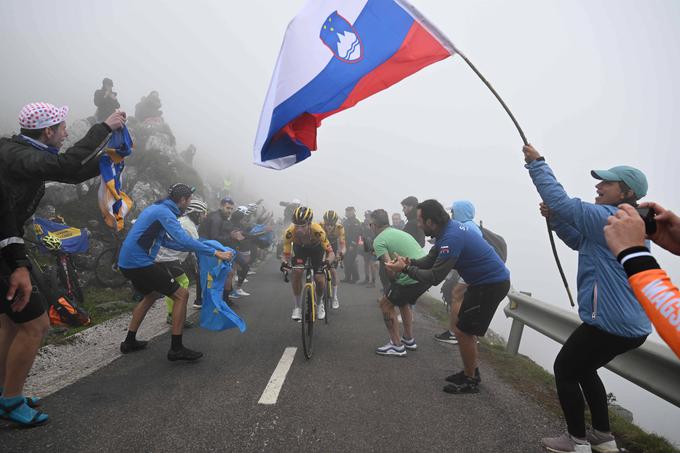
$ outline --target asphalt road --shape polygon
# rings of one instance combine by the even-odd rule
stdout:
[[[442,392],[445,376],[461,369],[457,347],[435,342],[431,336],[441,330],[427,314],[418,310],[414,332],[420,348],[403,359],[377,356],[373,350],[388,340],[376,302],[376,290],[352,284],[340,287],[341,309],[332,311],[329,325],[316,324],[314,358],[306,360],[302,352],[299,324],[289,320],[292,307],[290,287],[283,283],[275,261],[268,261],[251,278],[246,288],[253,295],[239,300],[236,309],[246,321],[249,329],[242,334],[235,329],[218,333],[196,328],[185,331],[184,344],[205,353],[204,358],[195,363],[170,363],[165,357],[170,341],[169,333],[153,339],[147,350],[124,356],[94,373],[44,399],[43,407],[53,420],[46,426],[23,431],[0,425],[0,452],[191,452],[195,451],[378,452],[539,452],[538,438],[563,431],[562,422],[498,379],[493,369],[481,363],[482,383],[479,395],[452,395]],[[286,347],[298,348],[275,405],[257,404]]]

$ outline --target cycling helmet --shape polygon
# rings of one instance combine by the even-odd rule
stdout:
[[[44,245],[48,250],[55,251],[60,249],[62,244],[61,239],[56,236],[52,234],[48,234],[43,236],[41,240]]]
[[[249,214],[249,210],[247,206],[241,206],[243,205],[239,206],[238,207],[235,211],[235,212],[239,212],[243,214],[244,216]]]
[[[292,222],[297,225],[304,225],[312,222],[313,215],[313,211],[307,207],[303,206],[296,208],[292,216]]]
[[[337,223],[338,217],[337,213],[333,210],[329,210],[324,213],[323,218],[325,223],[329,224],[333,224]]]
[[[185,212],[187,214],[194,212],[203,213],[207,213],[208,211],[208,207],[206,203],[199,199],[192,199],[192,200],[187,208]]]

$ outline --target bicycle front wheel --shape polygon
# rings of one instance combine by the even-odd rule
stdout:
[[[324,317],[325,324],[329,324],[329,317],[331,309],[332,293],[332,281],[331,276],[329,271],[326,271],[325,276],[325,285],[323,293],[323,301],[325,312],[325,319]]]
[[[301,324],[302,341],[304,354],[307,359],[311,359],[313,352],[313,342],[312,344],[313,337],[314,315],[314,297],[313,293],[314,289],[312,285],[308,284],[304,286],[303,293],[303,302]]]
[[[115,288],[123,285],[126,281],[125,277],[120,272],[118,268],[117,259],[118,258],[115,247],[103,251],[97,258],[95,262],[95,276],[97,280],[102,286]]]

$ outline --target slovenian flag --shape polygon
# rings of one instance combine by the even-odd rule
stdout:
[[[351,107],[367,97],[385,89],[425,67],[455,54],[454,45],[405,0],[310,0],[288,26],[263,108],[254,147],[254,162],[259,165],[276,169],[284,169],[307,158],[317,147],[317,129],[324,118]]]
[[[123,128],[112,132],[112,135],[99,162],[101,181],[98,194],[100,209],[107,225],[121,232],[124,226],[124,218],[132,208],[133,202],[122,190],[122,176],[125,165],[124,158],[132,154],[133,146],[131,137],[125,125]]]

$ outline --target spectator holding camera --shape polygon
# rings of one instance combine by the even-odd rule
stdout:
[[[104,78],[102,82],[102,87],[94,92],[94,103],[97,108],[95,115],[96,121],[100,122],[105,120],[109,116],[115,112],[120,106],[119,102],[117,99],[117,93],[113,91],[113,81],[109,78]]]
[[[639,207],[652,209],[655,214],[653,220],[656,230],[646,233],[645,222],[636,209],[627,204],[621,205],[616,213],[608,219],[608,223],[604,230],[605,237],[612,252],[625,270],[635,295],[656,328],[657,332],[676,354],[680,358],[680,292],[657,262],[645,245],[645,240],[647,236],[658,245],[676,255],[680,255],[680,218],[672,212],[655,203],[642,203]]]
[[[68,135],[65,122],[69,107],[57,107],[48,103],[38,102],[23,106],[19,116],[20,134],[0,140],[0,382],[0,417],[7,419],[22,427],[30,427],[44,424],[49,420],[48,415],[34,409],[37,399],[23,397],[23,386],[42,341],[49,328],[49,320],[39,294],[33,292],[30,274],[31,267],[24,248],[24,224],[33,214],[45,192],[45,182],[50,181],[77,184],[99,175],[99,161],[96,157],[99,149],[107,140],[111,131],[123,127],[126,117],[124,112],[114,112],[104,122],[93,125],[83,138],[63,153],[59,150]]]
[[[651,331],[651,324],[642,307],[638,304],[622,267],[613,257],[606,243],[603,229],[609,217],[617,211],[616,206],[622,203],[634,204],[647,193],[647,179],[640,170],[624,165],[605,170],[592,171],[590,175],[601,181],[596,185],[597,195],[593,204],[568,195],[544,159],[532,145],[526,145],[523,149],[527,169],[542,199],[541,212],[549,221],[551,229],[571,248],[579,252],[578,277],[577,275],[579,315],[583,322],[569,337],[556,357],[554,371],[558,395],[569,432],[559,437],[542,439],[542,445],[550,451],[590,451],[591,445],[595,451],[616,451],[616,442],[610,430],[606,391],[596,371],[617,356],[642,345]],[[584,396],[590,409],[593,429],[586,434]]]

